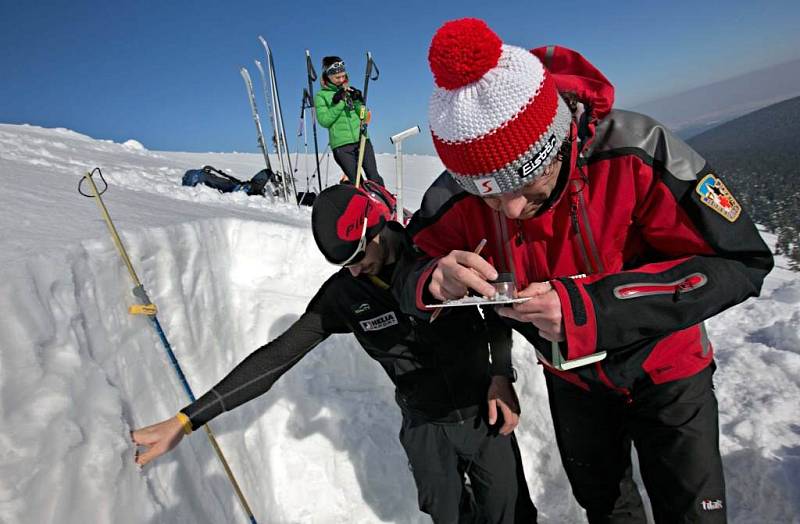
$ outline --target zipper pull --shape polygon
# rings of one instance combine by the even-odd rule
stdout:
[[[578,217],[578,206],[577,202],[573,199],[571,203],[570,212],[571,220],[574,231],[578,235],[580,232]]]
[[[524,234],[523,226],[521,220],[516,220],[517,228],[517,232],[515,238],[515,242],[518,247],[523,245],[525,239]]]
[[[676,302],[680,300],[682,294],[693,290],[701,279],[696,276],[690,276],[685,279],[674,286],[674,290],[673,299]]]

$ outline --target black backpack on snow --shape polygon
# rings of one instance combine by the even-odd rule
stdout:
[[[242,191],[250,196],[257,195],[265,196],[267,184],[271,183],[274,188],[278,188],[282,182],[281,176],[266,169],[262,170],[248,181],[243,181],[211,166],[207,165],[200,169],[189,170],[183,175],[182,185],[192,187],[202,184],[213,188],[224,193]],[[270,189],[270,194],[274,190]]]

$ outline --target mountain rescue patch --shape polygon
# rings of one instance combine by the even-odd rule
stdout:
[[[364,331],[378,331],[399,324],[398,320],[394,312],[391,311],[387,313],[371,319],[360,321],[359,324]]]
[[[737,220],[741,213],[741,206],[720,179],[709,173],[700,180],[695,190],[700,197],[701,202],[721,215],[728,221],[733,222]]]

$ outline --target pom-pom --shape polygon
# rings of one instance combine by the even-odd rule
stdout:
[[[488,26],[484,21],[473,18],[465,18],[447,22],[437,31],[432,40],[428,56],[429,62],[437,85],[445,89],[455,89],[477,81],[497,64],[502,51],[502,41]]]

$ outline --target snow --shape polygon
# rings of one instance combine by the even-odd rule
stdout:
[[[130,139],[123,143],[122,145],[128,149],[136,151],[144,151],[145,147],[139,142],[133,139]]]
[[[196,395],[200,395],[255,348],[281,333],[301,312],[320,284],[334,271],[318,253],[310,233],[310,209],[265,199],[179,186],[184,170],[210,164],[245,180],[263,167],[261,155],[244,153],[181,153],[149,151],[133,139],[121,144],[91,138],[68,130],[0,124],[0,346],[0,523],[166,522],[207,523],[247,521],[202,431],[191,435],[173,452],[140,472],[134,464],[129,430],[173,416],[187,401],[148,319],[127,313],[132,285],[93,201],[76,193],[81,174],[99,165],[110,187],[104,198],[139,275],[159,311],[159,318]],[[308,355],[265,395],[211,423],[259,523],[427,522],[417,509],[415,488],[397,437],[400,419],[390,382],[349,336],[334,336]],[[760,296],[717,316],[708,325],[720,364],[715,379],[720,407],[721,447],[726,471],[730,522],[800,522],[800,280],[780,257]],[[583,522],[573,499],[555,447],[543,378],[524,339],[514,338],[523,416],[518,432],[529,488],[545,523]],[[436,157],[405,156],[406,206],[414,209],[427,185],[443,168]],[[394,182],[394,158],[379,154],[377,165],[391,187]],[[313,162],[301,155],[298,179],[304,182]],[[323,161],[323,178],[333,183],[339,175]]]

